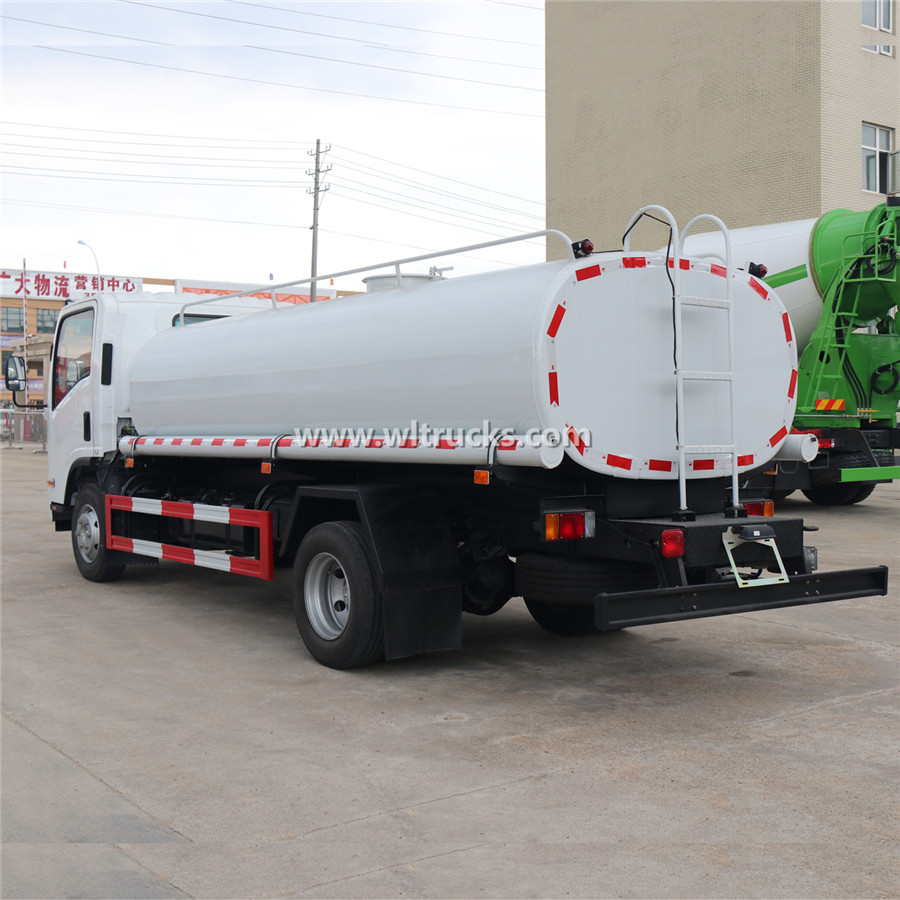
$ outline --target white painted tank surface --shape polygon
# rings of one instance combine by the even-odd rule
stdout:
[[[484,423],[520,436],[541,431],[571,435],[564,452],[587,469],[626,478],[675,479],[677,466],[672,288],[663,256],[618,253],[458,278],[167,330],[150,340],[135,358],[131,376],[131,416],[140,436],[228,438],[294,435],[295,429],[392,429],[429,426],[431,434],[483,428]],[[796,346],[778,296],[739,271],[732,276],[737,340],[734,366],[739,470],[750,469],[772,458],[788,434],[795,404]],[[730,441],[727,381],[688,381],[681,416],[685,443],[719,446]],[[722,309],[690,306],[684,309],[683,369],[718,372],[729,370],[726,316]],[[724,269],[707,261],[685,262],[680,274],[683,294],[722,299],[727,295]],[[731,456],[708,449],[687,455],[687,478],[704,478],[731,473]],[[557,465],[561,455],[541,458],[544,465]]]
[[[797,272],[794,280],[776,287],[777,293],[790,315],[797,336],[799,352],[805,347],[821,316],[822,301],[810,272],[810,238],[818,219],[808,219],[730,230],[734,265],[742,266],[749,261],[767,266],[766,281],[781,274],[805,267],[805,274]],[[724,245],[721,231],[687,236],[684,253],[690,256],[713,254],[720,259],[724,257]]]

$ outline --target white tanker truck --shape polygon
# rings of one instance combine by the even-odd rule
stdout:
[[[300,636],[318,662],[341,669],[460,645],[462,612],[489,615],[520,595],[537,623],[556,634],[573,634],[887,593],[886,567],[819,573],[800,518],[772,518],[765,504],[740,495],[741,478],[776,459],[809,460],[818,449],[812,435],[790,435],[797,398],[797,335],[779,296],[733,263],[685,256],[676,223],[660,206],[637,212],[619,253],[592,254],[592,245],[552,231],[520,236],[562,238],[567,258],[490,274],[416,282],[400,270],[427,257],[392,262],[395,288],[300,307],[260,309],[238,295],[207,303],[173,295],[101,296],[69,305],[60,316],[54,343],[47,431],[51,515],[57,530],[71,530],[75,562],[83,576],[96,582],[116,580],[131,565],[167,559],[270,580],[275,564],[293,564],[293,602]],[[631,251],[630,229],[646,212],[666,217],[674,240],[664,254]],[[13,357],[5,374],[9,390],[21,390],[25,366]],[[492,242],[449,251],[441,256],[502,243]]]

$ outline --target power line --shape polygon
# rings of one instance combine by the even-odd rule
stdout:
[[[234,4],[251,6],[255,8],[265,8],[293,14],[312,16],[354,23],[438,35],[444,37],[452,37],[470,40],[488,41],[528,47],[539,47],[542,45],[506,39],[488,38],[477,35],[466,35],[407,26],[362,20],[319,13],[315,13],[299,10],[291,10],[259,3],[244,2],[244,0],[228,0]]]
[[[433,73],[401,69],[382,65],[343,60],[295,51],[249,45],[243,45],[247,48],[262,51],[318,60],[343,65],[351,65],[411,75],[463,82],[472,84],[540,93],[544,93],[543,89],[517,85],[512,85]]]
[[[260,139],[247,139],[229,136],[228,138],[216,138],[209,135],[199,136],[136,132],[91,128],[76,126],[49,125],[41,123],[36,123],[0,120],[0,124],[22,127],[51,129],[101,134],[126,135],[134,137],[171,138],[180,138],[185,140],[240,141],[245,143],[264,144],[275,144],[290,148],[305,148],[313,145],[313,142],[279,141]],[[64,140],[91,140],[80,138],[57,138],[47,135],[45,139]],[[104,143],[114,143],[105,139]],[[145,142],[124,142],[128,143],[147,143]],[[182,145],[167,145],[171,146],[184,146]]]
[[[415,56],[425,56],[431,59],[445,59],[455,62],[463,62],[486,66],[499,66],[512,69],[527,69],[534,72],[543,72],[543,66],[527,66],[514,63],[497,62],[496,60],[476,59],[422,51],[384,45],[377,45],[376,50],[393,53],[404,53]],[[88,28],[77,28],[72,25],[61,25],[55,22],[40,22],[35,19],[26,19],[19,16],[12,16],[0,13],[0,19],[7,19],[14,22],[24,22],[30,25],[38,25],[102,37],[108,37],[124,41],[139,41],[146,44],[156,44],[162,47],[177,47],[182,45],[121,34],[111,34],[105,31],[94,31]],[[319,34],[315,32],[308,32],[314,36],[363,44],[372,49],[372,41],[364,38],[350,38],[345,35]],[[224,19],[241,24],[254,24],[261,28],[274,28],[278,27],[260,22],[246,23],[238,19]],[[165,10],[169,12],[192,12],[188,10],[177,10],[162,6],[150,8]],[[428,73],[420,72],[412,72],[408,74],[424,75]],[[333,62],[342,62],[349,65],[346,60],[329,60]],[[198,15],[210,15],[207,13],[194,13]],[[399,72],[408,71],[403,69],[395,69]],[[315,57],[311,59],[321,59],[328,57]],[[297,29],[277,29],[282,31]],[[260,50],[269,48],[255,47]],[[296,10],[284,10],[289,13]],[[356,63],[356,65],[365,65],[365,63]]]
[[[404,217],[408,217],[420,219],[433,222],[450,227],[465,229],[470,233],[476,233],[496,237],[506,237],[507,235],[476,228],[466,225],[456,225],[449,223],[444,219],[436,219],[431,217],[409,212],[398,213],[396,208],[353,198],[346,195],[337,190],[334,193],[345,200],[358,203],[375,208],[384,209]]]
[[[204,187],[268,187],[287,189],[304,187],[296,182],[245,179],[237,180],[192,179],[175,176],[162,176],[146,175],[141,179],[130,176],[126,173],[98,173],[81,170],[62,170],[37,167],[16,166],[8,167],[4,168],[7,175],[12,175],[80,180],[106,181],[120,183],[147,184],[163,184]]]
[[[238,19],[189,9],[175,9],[144,2],[140,0],[118,0],[122,3],[175,13],[196,16],[216,20],[286,32],[294,33],[364,44],[386,50],[392,49],[389,45],[367,39],[352,38],[344,35],[322,33],[308,30]],[[468,40],[488,40],[494,43],[520,44],[531,47],[540,47],[541,45],[499,39],[465,35],[445,35],[444,36],[462,37]],[[361,24],[379,24],[377,23],[367,23],[356,20]],[[258,4],[252,4],[255,8]],[[280,10],[284,12],[290,10]]]
[[[1,202],[5,204],[30,207],[59,209],[82,212],[95,212],[113,214],[119,216],[147,217],[178,220],[197,221],[225,224],[249,225],[256,227],[265,227],[297,229],[302,226],[295,224],[273,223],[234,219],[225,219],[206,217],[178,215],[170,213],[157,213],[142,211],[62,204],[9,198],[3,198]]]
[[[224,158],[199,157],[195,158],[182,157],[181,159],[194,161],[180,161],[173,157],[160,154],[151,154],[125,153],[121,151],[104,151],[91,148],[80,152],[109,155],[121,155],[142,157],[142,159],[127,159],[97,160],[84,156],[69,156],[52,153],[26,153],[16,150],[6,151],[6,155],[23,156],[31,158],[60,159],[88,162],[115,163],[129,165],[179,166],[213,168],[245,168],[304,171],[305,167],[301,166],[295,161],[289,163],[285,161],[261,161],[257,162],[233,160],[229,162]],[[37,145],[20,144],[13,142],[7,142],[4,147],[23,147],[41,150],[70,149],[68,148],[48,148]],[[147,158],[164,160],[161,162],[147,162]],[[71,152],[78,152],[78,148],[74,148]]]
[[[501,224],[506,224],[504,221],[483,215],[478,219],[472,219],[461,212],[455,207],[433,201],[424,200],[384,189],[373,185],[364,185],[375,189],[380,192],[379,194],[356,187],[362,183],[346,178],[339,177],[333,180],[338,187],[343,186],[352,191],[362,194],[388,200],[392,198],[397,198],[405,205],[420,209],[446,210],[452,214],[462,218],[470,218],[470,220],[486,222],[491,221]],[[540,216],[528,216],[524,214],[513,213],[513,215],[521,215],[540,220]]]
[[[431,187],[422,182],[418,182],[408,178],[396,178],[385,174],[380,171],[364,166],[360,168],[338,157],[336,159],[342,163],[342,168],[368,176],[374,176],[389,182],[415,188],[450,199],[454,199],[496,210],[531,218],[543,219],[542,215],[511,209],[507,207],[474,198],[468,195],[450,191],[435,187]]]
[[[153,44],[161,46],[173,47],[179,45],[143,38],[106,33],[70,26],[62,25],[57,23],[43,22],[5,14],[0,14],[0,19],[3,19],[71,31],[88,34],[95,36],[109,37],[129,41],[136,41]]]
[[[384,172],[383,166],[375,167],[336,156],[348,170],[381,178],[387,181],[418,187],[442,196],[464,199],[468,202],[525,215],[534,215],[504,207],[410,178],[402,174],[395,177]],[[490,194],[543,208],[543,202],[498,191],[494,189],[409,166],[345,146],[344,151],[352,155],[364,157],[395,168],[403,172],[409,171],[434,179],[474,190],[483,196]],[[281,141],[256,141],[252,147],[221,147],[215,146],[154,143],[153,147],[173,147],[184,150],[211,149],[250,150],[267,152],[272,150],[305,149],[313,144]],[[161,138],[178,137],[175,135],[49,125],[38,123],[4,121],[0,124],[23,127],[122,136]],[[149,158],[232,162],[229,158],[209,157],[172,156],[164,154],[137,153],[130,151],[67,148],[60,149],[93,154],[135,156]],[[38,140],[46,140],[124,146],[148,146],[146,141],[118,141],[50,135],[37,135]],[[290,168],[294,160],[259,160],[266,163],[289,163],[285,168]],[[185,135],[184,140],[212,140],[208,137]],[[35,146],[8,142],[6,146]],[[13,137],[34,137],[31,135],[21,135],[7,132]],[[275,147],[260,147],[259,143],[280,145]],[[135,160],[118,160],[127,164]]]
[[[465,186],[474,187],[479,190],[488,191],[512,199],[521,200],[525,202],[537,204],[543,206],[541,202],[504,193],[489,188],[485,188],[445,176],[408,166],[403,165],[402,167],[418,173],[441,179]],[[347,147],[344,150],[384,163],[400,166],[402,165],[383,158]]]
[[[530,118],[543,118],[542,114],[519,112],[506,109],[501,110],[470,107],[379,95],[362,94],[357,92],[305,86],[205,71],[133,60],[125,60],[115,57],[64,48],[34,45],[40,49],[140,66],[203,76],[291,89],[348,96],[358,99],[360,98],[474,112]],[[137,0],[120,0],[120,2],[133,3]]]

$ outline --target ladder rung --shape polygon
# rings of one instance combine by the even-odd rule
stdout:
[[[731,372],[693,371],[695,370],[676,370],[676,376],[680,376],[682,380],[701,381],[731,381],[733,377]]]
[[[730,309],[731,304],[726,300],[695,296],[680,296],[681,303],[686,306],[705,307],[725,309]]]

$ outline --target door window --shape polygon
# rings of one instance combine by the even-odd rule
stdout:
[[[94,309],[85,309],[64,318],[59,329],[55,354],[53,373],[53,406],[56,407],[78,382],[87,377],[91,370],[91,355],[94,315]]]

